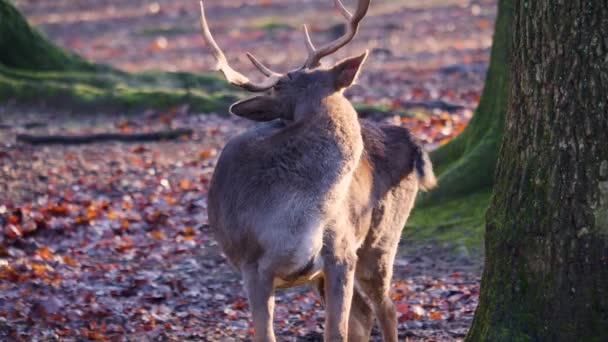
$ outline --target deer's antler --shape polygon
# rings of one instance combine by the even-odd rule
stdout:
[[[313,68],[318,66],[322,58],[335,52],[350,42],[356,35],[360,22],[366,14],[370,5],[371,0],[359,0],[355,13],[351,14],[342,3],[340,0],[334,0],[336,6],[343,16],[347,19],[346,28],[346,33],[339,38],[319,48],[315,48],[312,42],[307,26],[304,24],[304,30],[309,54],[304,66],[306,68]]]
[[[248,57],[257,69],[268,78],[260,83],[254,83],[245,76],[232,68],[229,64],[224,54],[215,41],[209,29],[205,14],[203,1],[200,1],[201,17],[201,26],[204,39],[211,50],[217,63],[218,69],[222,72],[229,83],[253,92],[263,92],[273,87],[282,75],[273,71],[264,65],[251,54],[247,53]]]

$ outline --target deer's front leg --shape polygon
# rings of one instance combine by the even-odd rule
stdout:
[[[337,237],[333,236],[326,239],[324,255],[325,275],[325,291],[326,309],[325,332],[325,341],[346,341],[348,334],[348,324],[354,288],[354,274],[357,257],[352,244],[344,237]]]
[[[268,275],[260,274],[257,264],[244,267],[243,272],[244,281],[251,309],[255,332],[254,337],[254,342],[275,342],[275,337],[273,327],[273,315],[275,299],[274,294],[273,279]]]

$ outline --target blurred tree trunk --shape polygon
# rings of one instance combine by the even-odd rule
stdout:
[[[486,216],[486,257],[479,304],[467,341],[608,341],[608,38],[608,0],[575,0],[563,1],[537,0],[513,0],[514,8],[511,81],[504,137],[499,153],[493,199]]]
[[[213,75],[195,75],[187,73],[165,72],[153,72],[137,74],[130,74],[102,64],[93,63],[54,44],[29,25],[27,21],[8,0],[0,0],[0,101],[12,101],[25,104],[50,104],[57,107],[78,108],[87,110],[105,108],[128,110],[148,108],[165,109],[189,103],[191,110],[207,112],[224,111],[228,105],[236,100],[237,95],[221,77]]]
[[[512,0],[499,0],[498,10],[492,47],[490,63],[479,104],[471,121],[463,132],[447,144],[434,151],[431,156],[436,172],[440,175],[438,188],[431,192],[421,196],[419,204],[423,205],[441,202],[448,199],[465,195],[484,189],[489,189],[492,185],[498,150],[498,146],[502,137],[508,92],[510,48],[511,44],[513,15],[512,10]]]
[[[66,51],[56,46],[43,37],[38,31],[32,28],[14,6],[8,0],[0,0],[0,52],[0,64],[7,68],[24,69],[42,71],[46,70],[65,71],[69,70],[90,71],[99,69],[99,66],[88,62],[76,55]]]

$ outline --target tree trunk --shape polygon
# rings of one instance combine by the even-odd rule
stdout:
[[[498,150],[498,145],[502,137],[508,92],[509,62],[512,31],[512,0],[499,0],[490,63],[479,104],[471,121],[463,132],[447,144],[434,151],[431,155],[432,160],[437,172],[440,176],[439,181],[440,186],[430,193],[422,195],[418,203],[422,205],[440,202],[451,198],[460,197],[484,189],[489,189],[492,185]]]
[[[148,108],[165,109],[189,103],[191,110],[207,112],[222,111],[231,103],[235,101],[238,95],[223,79],[215,75],[198,75],[170,72],[152,72],[137,74],[130,74],[108,66],[89,62],[77,55],[58,47],[29,25],[27,21],[8,0],[0,0],[0,101],[10,100],[23,104],[49,104],[56,107],[79,108],[85,110],[97,110],[101,108],[123,110],[130,110]]]
[[[608,0],[575,0],[561,1],[539,0],[513,0],[514,9],[511,81],[504,137],[499,154],[493,198],[486,216],[486,257],[479,304],[473,324],[467,337],[467,341],[608,341],[608,35]]]
[[[45,70],[64,71],[70,70],[87,71],[92,71],[104,68],[90,63],[78,56],[62,49],[47,40],[36,30],[32,28],[14,6],[8,0],[0,0],[0,52],[0,64],[10,68],[24,69],[41,71]]]

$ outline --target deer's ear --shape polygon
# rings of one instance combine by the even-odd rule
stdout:
[[[360,71],[362,65],[366,59],[368,55],[367,49],[363,54],[355,57],[350,57],[343,60],[339,62],[334,66],[330,70],[334,83],[336,89],[338,90],[346,88],[350,86],[355,82]]]
[[[274,98],[267,96],[259,96],[237,102],[232,105],[229,110],[232,114],[256,121],[270,121],[281,117],[281,107],[279,102]]]

